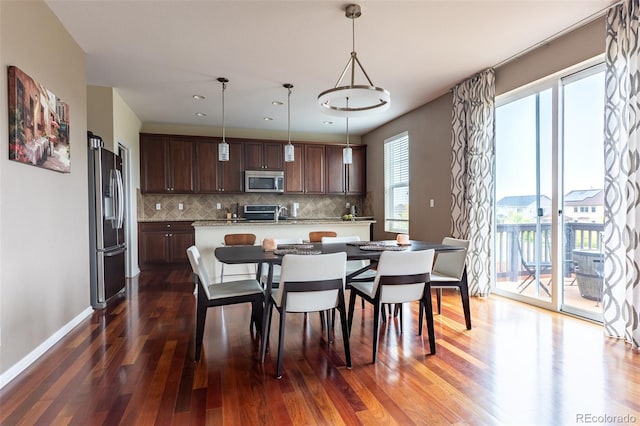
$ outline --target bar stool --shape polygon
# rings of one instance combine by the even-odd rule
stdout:
[[[337,233],[333,231],[312,231],[310,232],[309,233],[309,242],[312,243],[317,243],[322,242],[322,238],[325,237],[336,237]]]
[[[256,236],[255,234],[245,233],[240,233],[236,234],[226,234],[224,237],[224,246],[232,246],[253,245],[255,244]],[[248,269],[246,271],[229,274],[226,276],[238,275],[242,275],[243,279],[247,277],[245,276],[253,273],[255,277],[255,265],[249,265],[249,267],[246,265],[237,265]],[[221,265],[220,282],[223,282],[224,278],[224,271],[225,265],[223,262]],[[248,268],[253,267],[253,272]]]

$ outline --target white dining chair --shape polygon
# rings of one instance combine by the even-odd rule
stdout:
[[[187,249],[187,253],[197,288],[197,302],[195,340],[195,351],[194,358],[197,363],[200,359],[207,309],[212,307],[251,302],[252,309],[251,326],[255,325],[256,332],[261,332],[263,311],[264,295],[263,288],[256,279],[251,279],[222,283],[214,283],[211,279],[207,269],[204,265],[198,248],[194,245]]]
[[[353,282],[349,302],[349,327],[350,333],[353,323],[354,308],[356,296],[360,296],[374,306],[373,349],[373,363],[376,362],[378,349],[381,309],[383,304],[401,304],[406,302],[421,301],[420,309],[424,309],[427,316],[427,327],[431,355],[436,353],[435,338],[429,281],[429,277],[432,267],[434,255],[434,249],[419,251],[385,251],[381,253],[377,267],[377,273],[375,279],[369,282]],[[418,326],[418,335],[422,333],[422,320]]]
[[[448,251],[440,252],[436,257],[431,274],[431,288],[436,289],[437,305],[437,313],[441,313],[442,288],[457,288],[460,292],[466,326],[467,329],[471,330],[471,321],[469,293],[465,264],[469,245],[469,240],[457,239],[449,237],[445,237],[441,244],[459,247],[463,250]]]
[[[276,238],[275,243],[277,248],[279,245],[292,244],[302,244],[303,242],[302,238]],[[280,265],[274,264],[273,267],[272,288],[277,288],[279,284],[280,278]],[[269,268],[269,264],[263,262],[261,270],[261,275],[260,280],[264,288],[266,288],[268,276]]]
[[[281,379],[284,353],[286,314],[291,313],[324,312],[336,308],[340,313],[346,364],[347,368],[351,368],[351,362],[344,295],[344,287],[346,264],[346,252],[314,255],[285,255],[282,260],[280,280],[280,286],[271,292],[271,307],[267,312],[267,330],[270,329],[273,307],[280,313],[279,338],[276,377]]]

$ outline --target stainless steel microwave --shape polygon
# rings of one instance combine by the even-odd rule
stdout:
[[[284,192],[284,171],[251,170],[247,170],[245,173],[245,192],[251,192],[280,193]]]

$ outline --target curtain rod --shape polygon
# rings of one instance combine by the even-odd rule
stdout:
[[[565,28],[530,47],[523,50],[517,53],[494,65],[492,68],[497,68],[522,56],[537,48],[542,46],[576,29],[589,23],[602,16],[611,8],[615,7],[624,2],[624,0],[619,0],[614,3],[605,7],[600,10]]]

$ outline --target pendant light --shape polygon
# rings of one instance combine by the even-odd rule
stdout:
[[[348,116],[355,117],[368,115],[369,113],[383,111],[388,109],[390,105],[390,94],[387,90],[375,86],[372,82],[358,58],[355,49],[355,19],[361,16],[361,7],[357,4],[349,4],[345,10],[345,16],[352,20],[352,51],[348,62],[334,87],[319,94],[317,98],[318,104],[322,111],[330,115],[345,117]],[[367,80],[368,84],[356,84],[355,79],[356,65],[359,67],[361,72]],[[353,105],[345,107],[340,106],[341,102],[346,97],[350,97]],[[342,80],[350,69],[350,79],[349,84],[341,86]]]
[[[222,85],[222,140],[218,146],[218,161],[229,161],[229,146],[225,138],[225,99],[224,95],[226,88],[226,84],[230,81],[223,77],[217,79]]]
[[[295,159],[295,149],[291,142],[290,119],[290,106],[291,90],[294,86],[289,83],[283,85],[288,91],[288,102],[287,106],[288,112],[288,143],[284,147],[284,162],[293,162]]]
[[[349,118],[350,117],[346,116],[346,141],[347,145],[343,150],[343,163],[347,165],[352,163],[352,148],[350,147],[349,140]],[[347,96],[346,101],[346,107],[348,110],[349,106],[349,99]]]

